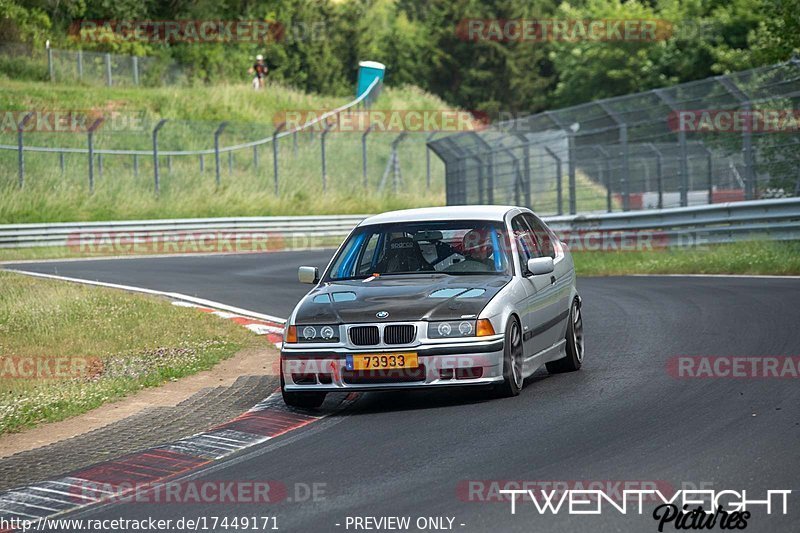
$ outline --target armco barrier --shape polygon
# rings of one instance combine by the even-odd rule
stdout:
[[[800,198],[759,200],[645,211],[590,215],[575,215],[544,218],[554,231],[593,231],[617,234],[621,237],[639,235],[646,231],[656,233],[671,246],[683,246],[722,243],[756,239],[779,240],[791,240],[800,239]]]
[[[656,232],[672,246],[719,243],[753,239],[786,240],[800,239],[800,198],[762,200],[634,212],[543,217],[556,232],[596,232],[612,233],[621,237],[639,235],[645,232]],[[252,217],[128,221],[24,224],[0,226],[0,248],[18,248],[42,246],[65,246],[69,239],[84,234],[113,234],[128,233],[138,238],[179,236],[190,233],[217,232],[250,234],[261,232],[286,236],[301,235],[309,237],[344,236],[367,215],[333,215],[329,216],[300,216]]]
[[[83,235],[111,235],[128,234],[136,238],[151,238],[176,237],[189,234],[200,234],[206,232],[223,232],[228,235],[264,233],[283,236],[302,235],[318,237],[333,236],[344,236],[368,215],[334,215],[332,216],[290,216],[155,220],[103,222],[51,223],[10,225],[0,226],[0,248],[19,248],[43,246],[66,246],[69,240],[79,239]]]

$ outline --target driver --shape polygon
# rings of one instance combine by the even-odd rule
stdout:
[[[462,269],[481,271],[492,271],[494,267],[492,259],[493,246],[491,240],[491,230],[485,229],[474,229],[467,232],[462,239],[462,255],[466,258],[461,264]]]

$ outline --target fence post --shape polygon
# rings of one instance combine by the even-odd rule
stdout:
[[[708,200],[707,204],[713,204],[713,164],[712,153],[709,149],[704,147],[704,149],[706,152],[707,174]]]
[[[434,136],[440,132],[431,132],[426,138],[426,188],[430,190],[431,182],[431,168],[430,149],[427,144],[429,142],[433,140]]]
[[[298,132],[296,128],[293,132],[293,155],[297,156],[298,146]]]
[[[217,129],[214,134],[214,141],[215,163],[215,176],[217,188],[221,185],[221,180],[220,169],[221,165],[220,161],[219,138],[224,130],[228,123],[226,122],[222,122]]]
[[[200,153],[199,158],[200,172],[203,173],[204,171],[204,155]]]
[[[688,159],[686,133],[683,128],[679,128],[678,135],[678,140],[680,151],[679,169],[680,179],[680,206],[685,208],[688,204],[689,173],[688,166]],[[672,96],[663,89],[656,89],[652,92],[674,112],[679,112],[679,105]]]
[[[627,123],[623,122],[620,126],[620,138],[623,160],[622,176],[623,196],[623,207],[624,211],[630,211],[630,181],[629,158],[628,135]]]
[[[326,139],[327,135],[332,127],[333,127],[334,123],[329,123],[328,124],[326,120],[326,125],[321,135],[321,154],[322,166],[321,164],[322,172],[322,189],[325,193],[327,186],[327,176],[326,153]]]
[[[134,85],[139,86],[139,64],[137,56],[132,56],[132,67],[133,81]]]
[[[172,164],[172,157],[173,156],[169,155],[167,157],[168,168],[168,172],[171,174],[173,169]]]
[[[663,156],[660,150],[652,143],[647,143],[648,147],[656,154],[657,158],[656,169],[657,177],[658,199],[658,209],[663,209]]]
[[[744,158],[745,172],[745,199],[750,200],[757,198],[757,175],[755,171],[755,161],[752,143],[752,127],[745,127],[743,130],[743,145],[742,149]],[[751,103],[748,101],[743,104],[744,115],[752,118],[751,107]]]
[[[371,131],[374,125],[370,125],[365,131],[362,135],[361,141],[362,147],[362,169],[363,187],[365,190],[368,188],[367,165],[367,136]]]
[[[63,176],[65,172],[65,156],[64,152],[59,152],[59,158],[60,172],[61,176]]]
[[[102,179],[103,173],[103,159],[102,154],[98,154],[97,159],[98,177]]]
[[[739,101],[743,111],[744,116],[750,117],[751,123],[744,127],[742,133],[742,147],[745,179],[744,177],[745,197],[746,200],[751,200],[757,197],[757,175],[755,171],[755,161],[752,144],[752,104],[749,99],[748,95],[743,92],[732,80],[724,76],[718,76],[716,79],[727,91]],[[793,57],[789,62],[795,62],[797,58]]]
[[[167,119],[161,119],[154,128],[152,136],[153,140],[154,180],[154,185],[155,195],[160,193],[159,159],[158,154],[158,133],[159,131],[167,121]]]
[[[23,135],[23,131],[25,126],[34,113],[30,111],[20,122],[17,127],[18,155],[18,185],[21,190],[24,185],[24,156]]]
[[[274,183],[274,194],[277,196],[279,192],[279,175],[278,144],[279,134],[285,127],[285,122],[281,122],[277,126],[272,135],[273,161]]]
[[[49,40],[47,43],[47,51],[48,71],[49,77],[51,82],[55,82],[54,67],[53,59],[52,50],[49,45]]]
[[[258,152],[258,145],[254,145],[253,148],[253,159],[254,169],[258,168],[259,161]]]
[[[523,165],[525,207],[532,208],[531,199],[530,183],[531,179],[530,166],[530,142],[525,133],[515,133],[514,135],[521,141],[523,149],[523,156],[524,160]]]
[[[138,177],[138,169],[139,171],[138,164],[138,155],[134,153],[133,158],[133,165],[134,177]]]
[[[557,196],[557,215],[563,215],[563,191],[562,168],[562,161],[548,146],[544,146],[545,151],[556,161],[556,174]]]
[[[398,148],[403,139],[407,136],[407,132],[401,132],[392,144],[393,162],[393,191],[396,195],[402,181],[402,177],[399,159]]]
[[[82,81],[83,77],[83,54],[81,49],[80,48],[77,52],[77,66],[79,81]]]
[[[111,87],[112,85],[111,59],[110,53],[104,53],[104,59],[106,75],[106,80],[107,86]]]
[[[570,130],[568,134],[568,178],[569,200],[569,208],[570,214],[576,214],[577,210],[576,193],[576,182],[575,175],[576,171],[575,156],[575,136],[574,132]]]
[[[89,175],[89,184],[90,194],[93,194],[94,190],[94,153],[93,136],[96,129],[103,122],[104,118],[99,118],[88,128],[88,153]]]
[[[612,189],[611,180],[610,155],[607,150],[606,150],[600,146],[594,146],[600,152],[604,159],[604,184],[606,188],[606,196],[607,212],[610,213],[613,211],[612,202]]]

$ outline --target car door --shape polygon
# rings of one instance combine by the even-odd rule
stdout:
[[[568,262],[564,260],[564,255],[559,244],[554,242],[556,238],[539,218],[530,213],[524,213],[522,216],[531,228],[542,255],[551,257],[554,261],[554,270],[552,274],[546,277],[551,285],[548,292],[547,313],[551,327],[542,332],[543,340],[550,345],[560,341],[565,335],[570,305],[570,290],[574,273]]]
[[[530,356],[550,347],[553,343],[550,335],[542,335],[548,331],[544,327],[554,319],[554,307],[552,303],[555,291],[549,275],[532,276],[527,269],[527,259],[543,256],[533,231],[525,219],[523,213],[514,217],[511,222],[511,226],[515,244],[517,248],[520,262],[518,266],[522,275],[522,283],[525,288],[527,295],[521,307],[524,347],[526,356]]]

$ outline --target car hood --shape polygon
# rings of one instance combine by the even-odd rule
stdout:
[[[314,289],[301,301],[296,310],[294,322],[305,324],[386,322],[428,320],[453,320],[472,315],[477,316],[485,306],[510,280],[510,276],[488,275],[455,276],[434,274],[407,276],[395,275],[375,278],[370,281],[354,280],[324,283]],[[378,312],[387,312],[388,316],[381,318],[375,317]]]

